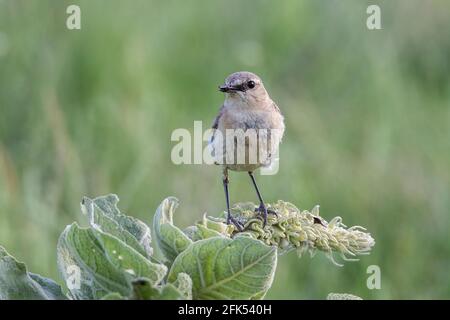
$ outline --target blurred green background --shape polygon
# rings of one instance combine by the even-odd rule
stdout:
[[[161,199],[172,194],[182,201],[176,217],[177,225],[187,226],[206,212],[217,215],[225,207],[220,168],[203,165],[173,165],[170,159],[172,131],[177,128],[193,129],[193,120],[203,120],[206,128],[211,124],[224,97],[216,88],[229,73],[241,70],[253,71],[262,77],[271,95],[285,115],[287,131],[280,152],[280,172],[275,176],[257,176],[266,201],[285,199],[305,209],[321,204],[321,214],[326,220],[340,214],[346,225],[365,225],[377,241],[372,254],[338,269],[322,255],[298,259],[295,253],[280,257],[274,284],[267,297],[277,299],[325,298],[329,292],[349,292],[368,299],[391,298],[450,298],[450,4],[447,0],[347,1],[154,1],[92,1],[0,0],[0,244],[19,259],[26,262],[32,271],[60,280],[56,267],[56,241],[63,228],[74,220],[85,223],[79,208],[80,197],[116,193],[121,197],[120,209],[149,223]],[[247,175],[234,173],[230,177],[231,202],[257,200]],[[70,4],[81,5],[83,29],[73,32],[66,28],[66,7]],[[366,6],[376,3],[381,6],[382,30],[370,32],[366,27]],[[382,290],[368,290],[366,268],[371,265],[381,266]]]

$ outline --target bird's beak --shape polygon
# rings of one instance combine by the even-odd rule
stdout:
[[[232,86],[222,85],[220,86],[219,87],[219,91],[227,93],[230,92],[243,91],[241,87],[242,86]]]
[[[220,85],[219,87],[219,91],[224,92],[229,92],[230,90],[230,88],[228,86],[224,85]]]

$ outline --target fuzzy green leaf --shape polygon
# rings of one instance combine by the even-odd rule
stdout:
[[[115,293],[110,293],[102,297],[102,300],[125,300],[127,299],[118,293],[114,292]]]
[[[208,228],[201,224],[197,224],[196,226],[193,226],[186,230],[185,229],[185,234],[186,234],[194,241],[196,241],[214,237],[224,237],[224,235],[215,230],[211,229]]]
[[[152,254],[150,229],[146,224],[139,220],[121,213],[117,206],[119,199],[116,195],[112,194],[104,196],[98,197],[92,200],[86,197],[84,197],[81,203],[81,210],[88,215],[90,225],[93,228],[112,235],[116,237],[146,257],[150,257]]]
[[[50,279],[28,272],[25,264],[18,261],[7,252],[4,248],[0,247],[0,300],[10,299],[43,300],[63,300],[68,298],[62,293],[61,288],[57,283]]]
[[[354,295],[346,293],[329,293],[327,296],[327,300],[363,300],[361,297]]]
[[[135,280],[132,284],[133,286],[133,294],[131,298],[141,300],[184,300],[188,298],[184,292],[171,283],[168,283],[162,286],[156,286],[152,285],[150,281],[145,278]]]
[[[192,300],[192,287],[193,285],[192,280],[188,274],[184,273],[178,273],[176,280],[172,283],[182,294],[186,299],[191,300]]]
[[[192,243],[191,239],[173,224],[173,213],[178,206],[178,200],[172,196],[163,200],[156,212],[153,221],[153,225],[156,241],[162,253],[169,263],[172,263],[179,254],[183,251]]]
[[[76,299],[95,299],[100,298],[112,292],[116,292],[123,296],[129,296],[131,289],[130,281],[135,278],[143,276],[148,277],[155,285],[162,279],[167,271],[166,266],[159,264],[155,264],[151,262],[130,246],[113,236],[94,229],[82,229],[75,223],[66,228],[60,237],[58,244],[58,267],[66,283],[72,281],[75,271],[79,270],[80,280],[78,286],[68,285],[72,297]]]
[[[215,237],[193,243],[175,259],[168,276],[168,281],[174,281],[178,274],[182,272],[187,273],[193,281],[193,299],[262,299],[272,283],[277,261],[277,248],[265,245],[261,241],[246,237],[238,237],[234,239],[222,237]]]
[[[57,252],[58,268],[71,293],[71,297],[75,299],[98,299],[113,291],[123,296],[127,296],[131,291],[131,287],[124,272],[117,268],[110,262],[106,256],[102,245],[95,235],[93,229],[82,229],[75,223],[65,228],[58,241]]]
[[[103,247],[105,253],[108,259],[113,265],[121,270],[123,270],[133,278],[140,277],[148,278],[150,282],[154,285],[159,283],[167,273],[167,269],[166,265],[153,263],[131,247],[113,236],[100,232],[96,232],[96,235]]]

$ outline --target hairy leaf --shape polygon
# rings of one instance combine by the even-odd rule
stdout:
[[[11,299],[42,300],[40,299],[57,300],[67,299],[65,295],[62,293],[61,288],[57,283],[50,279],[28,272],[25,264],[18,261],[7,252],[4,248],[0,247],[0,300]]]
[[[131,278],[142,277],[148,278],[150,282],[154,285],[159,283],[167,273],[167,269],[166,265],[153,263],[131,247],[113,236],[100,232],[95,232],[96,236],[102,244],[105,253],[109,261],[113,263],[113,265],[121,270],[124,270],[127,274],[131,275]]]
[[[102,300],[125,300],[127,299],[118,293],[116,292],[113,293],[110,293],[102,297]]]
[[[81,229],[75,224],[68,226],[61,236],[58,245],[58,264],[60,271],[70,290],[72,297],[79,299],[91,299],[100,298],[109,293],[114,292],[127,297],[131,292],[131,286],[130,281],[138,277],[147,277],[154,284],[159,283],[167,272],[167,266],[153,263],[131,247],[113,236],[94,229]],[[79,274],[79,281],[73,278]]]
[[[117,206],[119,199],[116,195],[112,194],[104,196],[98,197],[93,200],[86,197],[84,197],[81,203],[82,211],[88,215],[90,225],[95,229],[111,234],[127,244],[146,257],[150,257],[152,254],[150,229],[146,224],[139,220],[121,213]]]
[[[71,297],[75,299],[99,299],[109,293],[114,292],[127,297],[131,291],[131,286],[125,273],[110,262],[105,253],[102,244],[97,238],[92,229],[82,229],[75,223],[66,227],[59,239],[57,249],[58,268],[71,293]]]
[[[169,273],[168,280],[172,282],[180,272],[187,273],[193,281],[193,299],[261,299],[270,287],[273,280],[277,259],[276,248],[265,245],[261,241],[242,236],[234,239],[222,237],[216,237],[198,241],[192,244],[176,258]]]
[[[191,300],[192,300],[192,287],[193,285],[192,280],[188,274],[184,273],[179,273],[177,276],[176,280],[172,283],[183,295],[186,299]]]
[[[224,237],[224,235],[215,230],[211,229],[208,228],[201,224],[197,224],[196,226],[192,226],[185,230],[184,229],[184,233],[188,235],[188,237],[194,241],[196,241],[214,237]]]
[[[329,293],[327,296],[327,300],[363,300],[361,297],[354,295],[346,293]]]
[[[177,256],[189,246],[192,242],[187,235],[182,232],[179,228],[173,225],[173,213],[178,206],[178,200],[172,196],[163,200],[156,212],[153,221],[153,225],[156,241],[165,258],[171,263],[174,261]]]
[[[136,280],[132,282],[133,288],[133,292],[132,299],[145,300],[183,300],[188,299],[184,292],[177,288],[174,284],[170,283],[160,286],[156,286],[152,285],[148,279],[142,278]]]

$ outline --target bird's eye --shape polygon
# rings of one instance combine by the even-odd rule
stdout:
[[[251,80],[247,82],[247,87],[251,89],[255,87],[256,85],[254,81]]]

